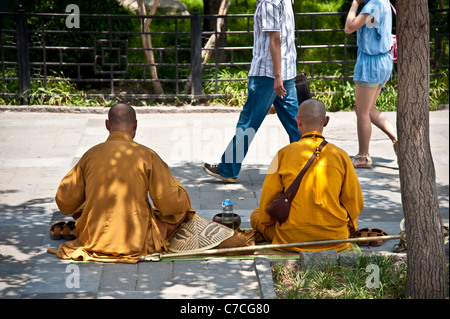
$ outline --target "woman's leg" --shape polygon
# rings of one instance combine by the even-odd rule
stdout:
[[[395,128],[392,125],[386,116],[380,111],[374,107],[373,107],[371,112],[370,114],[371,122],[381,130],[390,138],[393,143],[397,140],[397,136]]]
[[[381,87],[366,87],[355,84],[355,110],[357,118],[357,128],[359,147],[359,151],[357,155],[364,156],[369,154],[369,147],[371,136],[372,130],[371,113],[375,103],[381,90]],[[357,158],[354,162],[356,166],[366,164],[367,160],[364,158]]]

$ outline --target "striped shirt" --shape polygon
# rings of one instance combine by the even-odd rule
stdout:
[[[296,67],[296,60],[297,56],[295,44],[295,23],[293,9],[291,0],[258,0],[256,6],[254,17],[254,34],[253,57],[248,76],[264,76],[274,78],[273,65],[269,47],[270,39],[268,31],[276,31],[280,32],[281,40],[281,73],[283,81],[295,78],[297,72]]]

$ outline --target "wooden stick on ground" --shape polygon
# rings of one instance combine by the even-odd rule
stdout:
[[[299,247],[317,245],[345,243],[353,243],[373,241],[383,240],[400,239],[400,235],[390,235],[386,236],[370,237],[351,238],[332,240],[326,240],[306,242],[301,242],[281,244],[272,244],[230,248],[216,249],[211,249],[203,251],[192,251],[177,253],[169,253],[167,254],[157,253],[140,257],[139,261],[159,261],[165,258],[183,257],[192,256],[204,256],[231,253],[249,252],[266,249],[288,248],[293,247]]]

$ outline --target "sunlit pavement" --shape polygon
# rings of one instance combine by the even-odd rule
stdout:
[[[267,275],[268,268],[249,260],[184,261],[134,264],[70,263],[45,252],[49,248],[57,248],[60,242],[51,239],[48,232],[50,225],[56,221],[69,219],[58,211],[54,198],[60,180],[89,148],[106,140],[108,133],[104,126],[105,110],[88,108],[77,112],[41,112],[11,111],[15,108],[2,107],[0,111],[0,298],[236,298],[241,299],[274,297],[269,293],[262,291],[260,278]],[[228,184],[206,175],[201,167],[202,162],[216,163],[233,135],[239,112],[235,108],[223,112],[199,112],[197,108],[188,108],[175,112],[170,108],[152,109],[138,109],[138,130],[135,141],[154,149],[171,168],[173,175],[179,178],[189,192],[193,207],[200,216],[210,219],[221,210],[221,202],[229,198],[234,204],[235,212],[241,216],[244,227],[249,227],[249,215],[258,205],[262,186],[268,165],[277,151],[288,143],[288,137],[276,115],[268,115],[253,141],[236,184]],[[394,235],[400,232],[399,224],[403,217],[398,165],[391,141],[374,126],[369,152],[374,162],[373,168],[357,170],[366,206],[360,216],[359,227],[379,227]],[[436,183],[443,222],[449,224],[449,110],[430,112],[430,142],[436,173]],[[324,134],[328,141],[344,149],[351,157],[357,153],[356,118],[353,112],[328,113],[331,118]],[[399,241],[391,240],[378,247],[367,246],[362,252],[392,252],[392,247]],[[395,126],[395,113],[386,113]]]

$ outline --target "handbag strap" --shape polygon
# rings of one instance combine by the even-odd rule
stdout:
[[[390,5],[395,15],[396,15],[396,10],[394,6],[393,6],[391,2]]]
[[[321,144],[317,147],[315,151],[310,158],[294,181],[289,187],[285,193],[290,202],[292,202],[292,201],[296,194],[300,185],[302,179],[306,172],[314,161],[319,155],[319,154],[328,142],[324,139]]]

